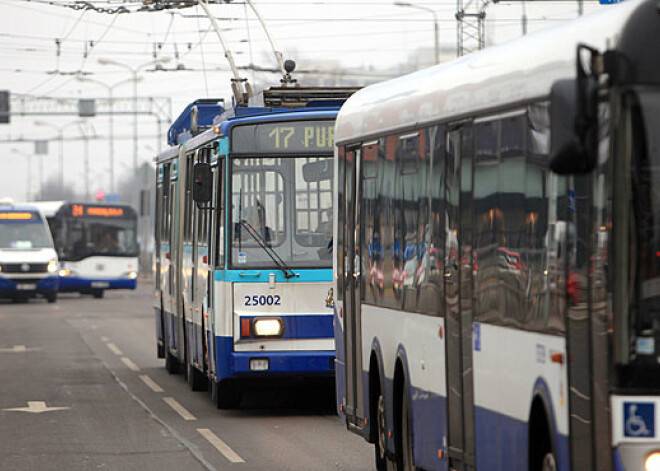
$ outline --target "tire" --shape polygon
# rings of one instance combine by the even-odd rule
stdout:
[[[206,391],[208,388],[208,380],[206,376],[201,372],[193,365],[188,362],[187,365],[187,381],[193,391]]]
[[[385,419],[386,416],[385,411],[385,402],[382,394],[379,390],[376,405],[376,413],[375,417],[376,423],[376,434],[374,443],[375,455],[375,463],[377,471],[387,471],[387,458],[386,454],[387,446],[387,435]]]
[[[165,358],[165,352],[164,345],[157,343],[157,358]]]
[[[50,294],[47,296],[47,302],[50,303],[55,303],[57,302],[58,294],[59,293],[55,292]]]
[[[102,299],[104,296],[104,291],[102,290],[97,290],[93,292],[93,297],[96,299]]]
[[[241,394],[236,384],[230,380],[226,380],[219,382],[212,381],[212,400],[218,409],[231,409],[239,407],[241,400]]]
[[[404,385],[401,399],[400,436],[397,440],[398,441],[397,460],[397,465],[398,471],[414,471],[417,469],[414,465],[413,443],[412,422],[410,402],[410,398],[407,390],[407,386]]]
[[[165,358],[166,359],[165,363],[165,367],[169,374],[178,374],[180,370],[180,363],[177,358],[176,358],[168,351],[166,351]]]

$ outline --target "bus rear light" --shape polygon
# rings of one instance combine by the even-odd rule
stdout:
[[[249,364],[250,371],[267,371],[269,368],[269,361],[266,357],[266,359],[250,359]]]
[[[277,318],[260,318],[254,320],[253,327],[253,331],[255,336],[260,337],[272,337],[281,336],[283,332],[283,325],[281,320]]]
[[[203,258],[203,264],[207,264],[208,263],[208,259],[207,255],[204,255]]]
[[[240,322],[241,330],[241,337],[250,337],[250,319],[248,318],[241,318]]]
[[[645,471],[660,471],[660,452],[656,451],[651,453],[645,460],[644,466]]]

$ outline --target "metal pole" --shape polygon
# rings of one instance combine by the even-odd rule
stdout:
[[[44,199],[44,155],[40,156],[40,199]]]
[[[134,109],[133,130],[134,134],[133,151],[133,175],[137,175],[138,149],[138,122],[137,124],[138,116],[138,110],[137,81],[138,75],[137,70],[132,70],[133,74],[133,80],[134,86],[133,90],[134,94]]]
[[[115,175],[114,154],[114,150],[113,111],[113,96],[112,87],[108,87],[109,95],[109,105],[110,109],[109,118],[109,154],[110,176],[110,193],[114,195],[115,193]]]
[[[27,185],[26,196],[26,201],[30,201],[31,199],[30,197],[31,193],[32,181],[31,177],[32,173],[32,155],[28,155],[27,157],[28,163]]]
[[[60,194],[63,199],[64,193],[64,158],[63,145],[64,139],[63,132],[63,128],[61,128],[59,134],[59,184]]]
[[[434,31],[435,53],[435,62],[436,64],[440,63],[440,56],[439,33],[439,28],[436,14],[433,10],[432,12],[434,17]]]

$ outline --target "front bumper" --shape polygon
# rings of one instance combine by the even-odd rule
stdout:
[[[59,282],[58,276],[53,275],[40,278],[29,278],[25,277],[17,278],[0,276],[0,296],[5,297],[13,297],[21,295],[32,296],[36,294],[49,294],[57,291]]]

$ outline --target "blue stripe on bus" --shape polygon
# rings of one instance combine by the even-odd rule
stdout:
[[[218,281],[241,283],[265,283],[269,282],[269,277],[271,273],[275,274],[275,281],[279,283],[312,282],[332,282],[332,269],[328,269],[295,269],[296,276],[292,278],[286,279],[283,272],[277,269],[267,269],[255,270],[251,269],[239,270],[218,270],[214,271],[213,280]]]
[[[269,315],[264,317],[276,317],[282,320],[284,327],[283,336],[278,338],[289,339],[303,339],[334,338],[333,318],[333,314],[321,315],[294,315],[278,316],[276,312],[271,316]],[[254,319],[258,319],[264,316],[241,316],[241,319],[250,319],[251,323]]]
[[[495,469],[499,470],[522,469],[528,468],[529,423],[495,412],[479,407],[475,407],[475,431],[477,458],[477,469]],[[555,434],[556,457],[557,471],[568,471],[568,439],[566,435]]]
[[[0,277],[0,293],[19,293],[17,292],[26,293],[41,293],[57,291],[58,289],[58,276],[48,276],[37,280],[31,279],[11,279],[3,277]],[[30,284],[36,284],[36,289],[34,290],[26,291],[17,289],[17,283]]]
[[[119,278],[121,279],[99,279],[72,277],[60,277],[59,282],[59,289],[63,291],[70,290],[101,289],[135,289],[137,285],[137,279]],[[107,283],[108,287],[99,288],[93,287],[91,283]]]
[[[324,351],[320,352],[312,351],[294,351],[278,352],[274,351],[268,352],[258,351],[260,352],[236,352],[232,354],[233,372],[236,374],[243,374],[247,373],[258,374],[286,373],[303,374],[327,374],[329,375],[334,373],[334,351]],[[250,370],[249,363],[251,359],[269,359],[269,370],[254,372]]]

